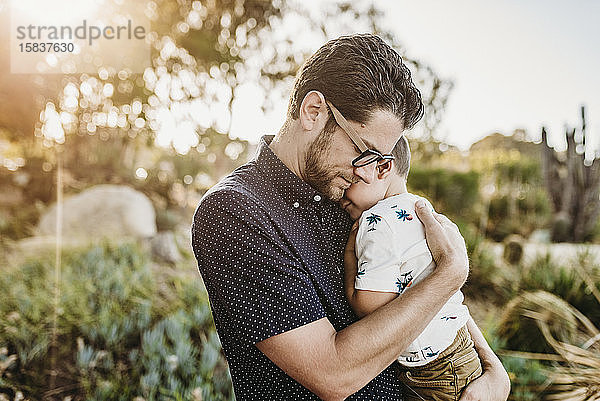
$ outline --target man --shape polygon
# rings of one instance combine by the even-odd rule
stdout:
[[[299,72],[291,95],[286,123],[275,137],[264,137],[255,158],[225,178],[204,196],[195,214],[192,230],[192,244],[210,299],[214,319],[230,369],[237,400],[399,400],[402,390],[391,365],[408,344],[412,342],[455,291],[462,286],[468,273],[468,261],[464,241],[455,225],[446,218],[423,209],[417,211],[426,228],[427,240],[437,265],[435,272],[409,292],[358,321],[344,295],[343,274],[344,250],[353,221],[337,203],[354,180],[372,181],[377,164],[384,162],[404,130],[412,127],[423,115],[421,97],[399,55],[375,35],[353,35],[330,41],[309,58]],[[470,321],[469,328],[484,366],[484,374],[466,389],[462,400],[505,400],[510,387],[506,373],[474,324]],[[351,239],[346,252],[353,252]]]

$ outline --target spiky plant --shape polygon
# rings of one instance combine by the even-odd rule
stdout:
[[[548,367],[544,369],[550,383],[546,392],[545,399],[559,401],[585,401],[600,400],[600,331],[587,317],[559,297],[544,291],[524,293],[512,302],[507,311],[507,316],[516,312],[537,325],[542,336],[552,351],[547,353],[513,352],[503,354],[534,359],[549,361]],[[600,298],[597,299],[600,305]]]
[[[169,268],[153,264],[138,244],[106,244],[64,253],[60,286],[60,308],[57,321],[58,341],[56,345],[57,365],[57,386],[53,389],[48,386],[52,352],[51,330],[52,308],[52,281],[49,277],[53,265],[44,258],[35,258],[21,265],[5,267],[0,278],[0,401],[6,392],[12,400],[19,391],[29,400],[72,398],[76,400],[135,400],[158,401],[175,399],[229,401],[234,399],[231,380],[211,318],[207,295],[199,277],[193,273],[193,266]]]

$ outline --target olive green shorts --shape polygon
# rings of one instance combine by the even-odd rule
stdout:
[[[473,343],[473,342],[465,325],[458,332],[454,341],[447,349],[443,351],[438,358],[422,366],[410,367],[400,365],[398,377],[404,385],[404,400],[409,401],[422,400],[445,401],[458,401],[463,390],[468,384],[482,374],[481,364]]]

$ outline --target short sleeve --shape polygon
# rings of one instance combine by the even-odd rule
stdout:
[[[310,323],[325,316],[325,312],[319,300],[318,295],[301,262],[292,252],[270,222],[269,214],[251,196],[232,190],[219,190],[204,197],[195,213],[192,228],[192,246],[198,263],[198,267],[208,292],[215,321],[222,332],[244,344],[254,344],[270,337]]]
[[[369,212],[365,212],[361,217],[359,228],[356,240],[356,252],[358,260],[358,266],[357,275],[355,281],[355,289],[367,290],[398,293],[399,290],[396,284],[399,274],[399,268],[398,261],[395,255],[392,242],[394,237],[391,228],[383,216]]]

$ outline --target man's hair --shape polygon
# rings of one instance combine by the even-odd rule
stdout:
[[[375,110],[379,109],[393,113],[404,123],[404,129],[410,129],[423,117],[424,109],[419,90],[415,87],[409,70],[398,53],[376,35],[368,34],[357,34],[348,36],[342,36],[326,43],[306,60],[298,72],[290,98],[288,109],[288,118],[299,119],[300,106],[307,93],[313,90],[319,91],[349,120],[363,123],[368,121]],[[334,131],[336,124],[331,114],[324,131]]]
[[[397,174],[405,179],[407,179],[410,168],[411,155],[409,146],[408,141],[404,135],[402,135],[391,152],[394,157],[394,167]]]

